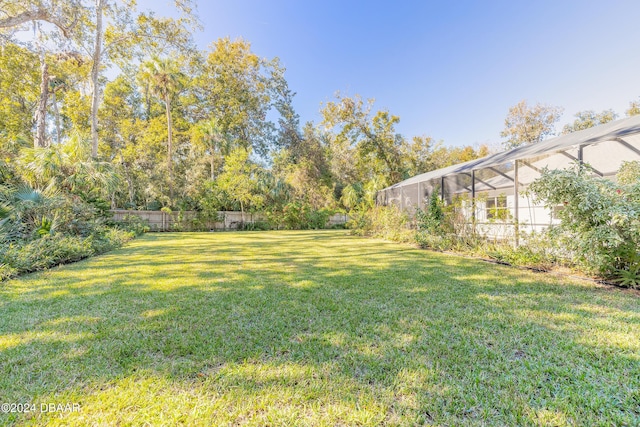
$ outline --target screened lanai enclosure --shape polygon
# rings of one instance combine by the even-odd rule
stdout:
[[[613,180],[623,161],[640,160],[640,115],[628,118],[491,155],[478,159],[418,175],[381,190],[377,194],[377,205],[395,205],[410,214],[415,213],[416,208],[426,209],[431,195],[436,192],[445,204],[456,207],[456,213],[467,230],[493,239],[512,240],[517,243],[525,236],[535,231],[540,231],[557,222],[554,212],[562,206],[549,210],[534,201],[526,191],[529,184],[538,178],[544,168],[553,169],[569,168],[577,162],[588,164],[593,174]]]

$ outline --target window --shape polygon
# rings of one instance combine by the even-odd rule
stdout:
[[[507,207],[507,200],[505,195],[501,195],[496,197],[489,197],[486,202],[486,218],[489,220],[506,220],[510,218],[510,213]]]

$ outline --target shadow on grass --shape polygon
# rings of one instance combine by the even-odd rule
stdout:
[[[637,298],[626,293],[579,283],[562,283],[555,279],[465,259],[430,253],[388,243],[345,236],[344,232],[282,232],[278,233],[150,234],[126,247],[100,257],[9,282],[0,289],[0,393],[5,401],[54,401],[62,396],[83,400],[91,422],[92,411],[112,413],[114,422],[128,422],[115,415],[134,400],[139,408],[180,395],[188,407],[207,401],[210,419],[249,420],[310,420],[319,413],[330,423],[390,424],[441,423],[516,425],[572,422],[630,424],[640,416],[640,305]],[[164,413],[181,409],[165,404]],[[22,419],[13,413],[7,420]]]

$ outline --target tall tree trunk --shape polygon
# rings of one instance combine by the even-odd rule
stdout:
[[[96,0],[96,35],[93,56],[93,62],[91,72],[91,79],[93,88],[91,110],[91,131],[92,145],[91,156],[95,159],[98,155],[98,110],[100,99],[99,73],[102,51],[103,27],[103,11],[105,3],[105,0]]]
[[[170,204],[172,207],[173,197],[173,181],[172,158],[172,120],[170,108],[170,101],[168,95],[166,95],[164,100],[165,102],[167,119],[168,131],[168,141],[167,162],[169,174],[169,184],[170,200]]]
[[[128,186],[128,191],[130,204],[129,208],[131,208],[134,204],[134,186],[132,178],[131,179],[130,169],[122,154],[122,152],[120,152],[121,161],[121,165],[123,166],[125,173],[125,179],[127,180]]]
[[[211,180],[213,181],[215,178],[215,153],[212,148],[210,163],[211,169]]]
[[[36,133],[34,141],[34,148],[47,147],[46,138],[46,115],[49,90],[49,79],[48,66],[45,60],[44,52],[40,57],[41,63],[41,76],[40,97],[38,107],[35,114],[36,128]]]
[[[59,109],[57,103],[57,99],[55,90],[53,91],[52,92],[52,101],[54,109],[55,116],[56,134],[56,143],[60,146],[61,140],[60,118]]]

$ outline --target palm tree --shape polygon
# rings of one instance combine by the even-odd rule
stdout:
[[[215,180],[215,163],[217,156],[225,157],[231,152],[232,144],[230,138],[223,130],[215,118],[208,120],[199,122],[197,126],[194,127],[195,142],[201,144],[205,151],[209,151],[210,155],[210,176],[211,180]]]
[[[119,187],[121,179],[110,162],[102,162],[95,160],[90,156],[91,150],[91,142],[75,134],[61,145],[56,145],[45,148],[22,148],[21,154],[16,163],[17,167],[26,183],[35,188],[42,188],[49,187],[66,191],[75,194],[88,193],[94,190],[102,191],[105,195],[114,193]]]
[[[39,235],[49,234],[54,231],[57,221],[55,212],[52,220],[50,206],[57,194],[50,187],[42,191],[23,183],[16,186],[12,185],[6,185],[0,186],[0,242],[4,244],[27,240],[35,231]]]
[[[173,197],[172,142],[172,133],[173,129],[171,111],[171,104],[172,100],[181,88],[184,76],[180,71],[179,65],[177,61],[171,58],[160,58],[154,55],[151,59],[143,64],[139,76],[140,81],[149,85],[149,90],[165,104],[165,108],[167,120],[168,139],[167,140],[167,164],[169,175],[170,204],[172,204]]]

